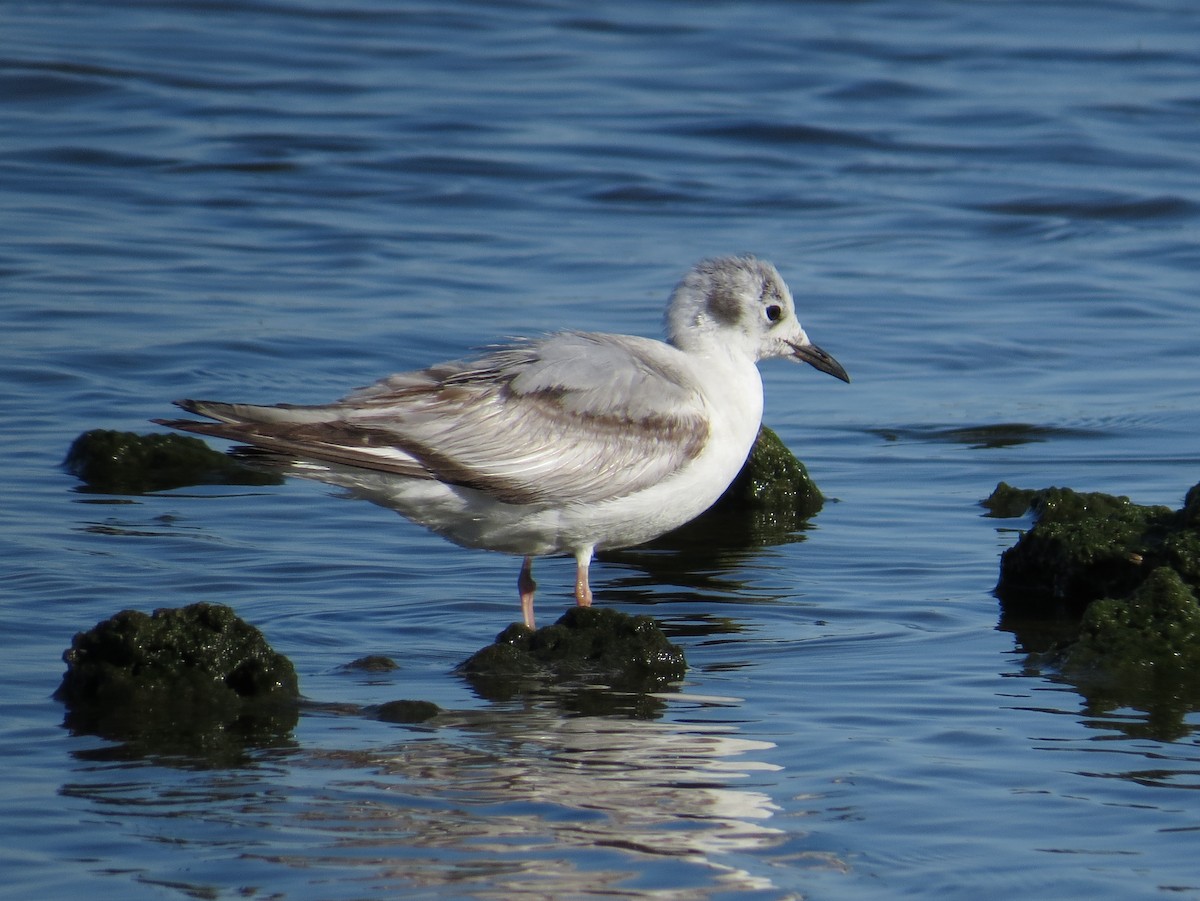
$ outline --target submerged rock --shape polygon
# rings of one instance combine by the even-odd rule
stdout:
[[[358,658],[340,668],[345,671],[353,671],[371,674],[377,674],[390,672],[400,669],[399,665],[389,656],[373,654]]]
[[[1068,650],[1067,663],[1073,669],[1088,669],[1099,665],[1109,672],[1128,679],[1193,676],[1200,685],[1200,603],[1193,588],[1184,582],[1176,572],[1167,567],[1158,567],[1127,597],[1102,599],[1092,604],[1082,616],[1078,641]]]
[[[1005,607],[1025,609],[1058,605],[1077,615],[1093,601],[1105,597],[1120,597],[1135,589],[1157,566],[1167,566],[1177,571],[1189,584],[1200,585],[1200,532],[1195,511],[1200,507],[1200,493],[1193,487],[1183,509],[1175,512],[1164,506],[1140,506],[1125,497],[1098,493],[1083,493],[1056,487],[1036,491],[1016,489],[1002,482],[983,504],[998,517],[1021,516],[1028,508],[1034,512],[1035,525],[1001,556],[1000,577],[996,591]]]
[[[611,609],[575,607],[567,611],[555,624],[535,630],[520,624],[511,625],[497,636],[496,642],[471,656],[458,669],[483,698],[501,700],[548,685],[568,683],[597,685],[622,693],[647,693],[681,680],[687,671],[683,651],[668,640],[654,620],[646,616],[633,617]]]
[[[225,606],[199,603],[178,609],[159,609],[151,615],[131,610],[122,611],[85,632],[78,633],[63,656],[68,668],[54,696],[67,705],[67,726],[75,731],[136,744],[142,752],[223,758],[252,746],[275,744],[286,737],[298,719],[298,681],[290,660],[271,649],[261,634]]]
[[[1036,491],[1015,489],[1002,482],[984,503],[996,517],[1020,516],[1032,508],[1036,522],[1002,557],[997,592],[1003,608],[1002,624],[1016,632],[1034,668],[1054,667],[1085,696],[1091,713],[1102,714],[1125,706],[1147,711],[1146,720],[1132,720],[1125,728],[1128,733],[1170,740],[1190,732],[1185,718],[1200,706],[1200,533],[1200,484],[1188,491],[1183,507],[1175,511],[1163,506],[1140,506],[1123,497],[1053,488]],[[1029,640],[1041,621],[1051,622],[1056,640],[1048,645]]]
[[[1104,715],[1127,707],[1147,711],[1146,719],[1119,718],[1120,729],[1133,736],[1175,741],[1194,733],[1187,719],[1200,705],[1200,607],[1195,590],[1167,566],[1154,570],[1134,591],[1124,598],[1098,600],[1087,609],[1080,624],[1078,640],[1062,649],[1054,662],[1087,700],[1089,716]]]
[[[86,483],[87,490],[115,494],[127,493],[136,494],[201,484],[264,485],[280,484],[283,480],[280,475],[247,467],[228,455],[211,448],[201,439],[172,434],[148,434],[98,429],[82,433],[72,444],[63,463],[65,469]]]
[[[737,507],[766,511],[772,516],[783,518],[807,519],[821,510],[824,502],[823,496],[809,475],[805,466],[787,447],[774,431],[765,426],[760,426],[760,431],[749,456],[741,471],[714,506],[714,510]]]
[[[402,724],[408,724],[425,722],[435,717],[443,711],[436,703],[422,700],[402,699],[383,703],[383,704],[367,708],[366,713],[373,718],[383,722]]]
[[[808,520],[822,509],[825,499],[803,465],[772,430],[763,426],[748,458],[739,474],[712,507],[692,521],[652,541],[634,548],[602,551],[599,555],[602,559],[626,560],[655,569],[670,564],[653,558],[653,551],[672,550],[692,556],[679,562],[685,571],[712,560],[725,549],[763,546],[801,540],[800,532]]]

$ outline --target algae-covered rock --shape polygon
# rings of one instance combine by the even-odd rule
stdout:
[[[810,477],[805,466],[787,447],[775,432],[765,426],[760,426],[759,434],[748,458],[742,469],[713,509],[739,506],[768,511],[775,517],[805,519],[819,512],[824,502],[824,497]]]
[[[283,482],[280,475],[247,467],[225,454],[212,449],[202,439],[172,434],[148,434],[98,429],[82,433],[72,444],[63,463],[65,469],[86,483],[87,490],[115,494],[135,494],[203,484],[271,485]]]
[[[1098,600],[1082,616],[1078,640],[1061,650],[1057,665],[1087,700],[1089,715],[1102,715],[1118,709],[1131,708],[1147,711],[1146,720],[1127,719],[1119,725],[1129,735],[1175,741],[1193,732],[1186,718],[1200,706],[1200,607],[1195,590],[1168,567],[1158,567],[1127,597]]]
[[[653,619],[646,616],[633,617],[610,608],[574,608],[567,611],[555,624],[535,630],[515,623],[500,633],[494,643],[474,654],[458,668],[480,695],[491,700],[503,700],[550,684],[598,682],[615,691],[641,693],[656,691],[683,678],[687,668],[682,650],[667,639]]]
[[[430,720],[442,712],[440,707],[432,702],[420,700],[403,699],[389,702],[369,708],[367,712],[375,719],[380,721],[401,724],[420,723]]]
[[[298,697],[298,683],[290,660],[271,649],[259,631],[242,620],[225,605],[198,603],[181,608],[162,608],[150,615],[134,610],[124,610],[86,632],[77,633],[64,657],[69,667],[55,696],[67,703],[118,702],[148,694],[168,694],[175,700],[191,698],[220,706],[251,700]]]
[[[1054,667],[1086,697],[1089,714],[1102,715],[1122,707],[1146,711],[1146,718],[1114,721],[1129,734],[1172,740],[1189,732],[1185,719],[1200,706],[1200,605],[1196,602],[1200,581],[1200,485],[1189,489],[1182,509],[1135,505],[1128,498],[1056,488],[1034,491],[1015,489],[1002,483],[985,503],[995,516],[1018,516],[1032,508],[1035,525],[1002,555],[1000,580],[996,592],[1003,606],[1002,622],[1017,632],[1033,668]],[[1057,639],[1044,651],[1027,637],[1039,628],[1039,622],[1052,623]],[[1080,617],[1072,622],[1063,618],[1063,612]]]
[[[1078,614],[1091,602],[1102,597],[1122,596],[1137,586],[1156,565],[1168,565],[1186,571],[1191,582],[1200,572],[1200,532],[1186,521],[1185,511],[1175,512],[1164,506],[1137,506],[1126,497],[1097,493],[1084,493],[1056,487],[1034,491],[1015,489],[1002,482],[984,503],[995,516],[1016,516],[1031,508],[1036,524],[1001,556],[1000,577],[996,592],[1006,607],[1027,607],[1059,602]]]
[[[979,503],[990,511],[987,515],[998,518],[1019,518],[1032,509],[1035,499],[1039,492],[1031,489],[1018,489],[1004,482],[1000,482],[989,497]]]
[[[54,696],[68,707],[67,724],[72,730],[136,744],[148,753],[225,756],[247,746],[278,743],[295,725],[298,715],[298,683],[292,663],[269,647],[261,633],[225,606],[199,603],[178,609],[159,609],[151,615],[131,610],[122,611],[85,632],[78,633],[63,656],[68,668]]]
[[[342,666],[341,669],[350,672],[358,672],[370,674],[380,674],[394,671],[400,669],[399,665],[391,658],[384,655],[377,655],[373,654],[362,657]]]
[[[1067,659],[1072,669],[1101,667],[1124,678],[1145,678],[1195,673],[1200,684],[1200,604],[1193,589],[1168,567],[1158,567],[1127,597],[1103,599],[1092,604],[1082,616],[1078,641],[1068,650]]]
[[[763,426],[742,470],[714,505],[694,520],[638,548],[602,552],[603,559],[624,559],[649,563],[641,552],[667,549],[694,553],[704,559],[712,560],[714,549],[752,547],[800,540],[797,534],[811,517],[821,510],[825,500],[804,466],[773,431]]]

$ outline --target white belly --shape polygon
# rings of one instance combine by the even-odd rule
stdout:
[[[477,490],[424,479],[405,478],[353,468],[316,464],[299,464],[291,473],[334,484],[397,512],[460,545],[521,555],[574,554],[594,548],[620,548],[648,541],[695,518],[717,500],[739,472],[751,448],[761,422],[763,386],[755,364],[725,356],[706,361],[702,371],[711,408],[722,412],[710,417],[710,435],[702,451],[675,474],[642,491],[588,504],[513,504],[500,502]]]

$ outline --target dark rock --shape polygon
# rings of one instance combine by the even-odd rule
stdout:
[[[343,666],[342,669],[349,671],[355,671],[375,674],[393,671],[399,669],[399,665],[391,658],[383,655],[368,655],[357,659]]]
[[[92,430],[79,435],[72,444],[63,463],[65,469],[86,483],[86,490],[114,494],[138,494],[200,484],[263,485],[280,484],[284,479],[278,474],[245,466],[229,456],[213,449],[200,439],[172,434],[145,434],[107,430]]]
[[[473,655],[458,668],[481,696],[500,701],[552,683],[597,684],[617,692],[645,693],[658,690],[683,678],[687,668],[682,650],[670,642],[650,616],[632,617],[609,608],[573,608],[567,611],[555,624],[534,631],[520,624],[512,624],[499,635],[494,643]]]
[[[887,441],[946,443],[962,444],[972,449],[1001,448],[1045,441],[1062,437],[1086,437],[1091,434],[1084,430],[1016,422],[1003,422],[951,427],[924,426],[877,428],[867,431]]]
[[[441,707],[431,702],[419,700],[396,700],[369,708],[369,712],[376,720],[393,723],[418,723],[427,721],[441,713]]]
[[[771,512],[776,517],[807,519],[821,510],[825,498],[810,477],[805,466],[787,447],[774,431],[765,426],[760,426],[759,434],[748,458],[742,469],[713,509],[730,508],[736,506]]]
[[[1200,532],[1200,485],[1188,491],[1182,509],[1134,505],[1128,498],[1059,488],[1023,492],[1002,483],[984,504],[997,516],[1018,516],[1032,508],[1035,525],[1002,555],[1000,580],[996,592],[1002,603],[1002,627],[1014,631],[1027,653],[1030,669],[1054,668],[1077,688],[1087,701],[1089,715],[1104,715],[1124,707],[1144,710],[1147,717],[1113,720],[1130,735],[1171,741],[1190,733],[1186,718],[1200,707]],[[1052,642],[1040,642],[1038,635],[1055,635]],[[1043,631],[1041,623],[1052,623],[1050,631]]]
[[[725,550],[769,545],[802,540],[801,532],[811,517],[821,510],[825,500],[805,468],[773,431],[763,426],[748,459],[736,478],[712,507],[691,522],[636,548],[602,551],[599,556],[603,559],[625,561],[660,572],[660,568],[672,569],[670,562],[654,558],[654,552],[665,550],[680,552],[679,569],[685,573],[706,562],[710,563]]]
[[[1183,512],[1175,513],[1166,507],[1134,505],[1128,498],[1099,493],[1083,493],[1057,487],[1025,492],[1002,483],[984,503],[995,517],[1014,516],[1032,508],[1036,524],[1001,556],[1000,579],[995,591],[1007,609],[1059,606],[1076,615],[1098,598],[1128,594],[1157,565],[1182,565],[1200,575],[1200,533],[1186,523]]]
[[[117,741],[136,743],[145,753],[226,758],[252,746],[274,745],[284,740],[297,721],[299,695],[296,674],[289,660],[271,649],[259,631],[238,618],[229,607],[200,603],[177,609],[159,609],[153,615],[131,610],[122,611],[86,632],[77,633],[63,658],[69,667],[54,697],[67,704],[67,726],[77,732],[95,734]]]
[[[1195,673],[1200,681],[1200,604],[1193,589],[1168,567],[1158,567],[1127,597],[1102,599],[1089,606],[1081,621],[1079,639],[1069,650],[1068,661],[1072,669],[1090,668],[1100,665],[1125,680]]]
[[[1024,516],[1032,507],[1035,498],[1038,492],[1031,489],[1018,489],[1001,481],[990,496],[979,503],[990,511],[987,515],[998,518],[1016,518]]]
[[[1054,662],[1088,701],[1088,716],[1102,716],[1127,707],[1147,711],[1146,719],[1118,717],[1117,723],[1128,735],[1167,741],[1181,740],[1194,732],[1187,719],[1200,705],[1200,607],[1195,590],[1168,567],[1158,567],[1128,597],[1098,600],[1084,612],[1077,641],[1065,647]]]

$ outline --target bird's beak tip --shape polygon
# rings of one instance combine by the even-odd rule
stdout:
[[[807,344],[792,344],[793,352],[796,359],[806,363],[821,371],[833,376],[846,383],[851,382],[850,377],[842,365],[831,355],[816,345],[809,343]]]

